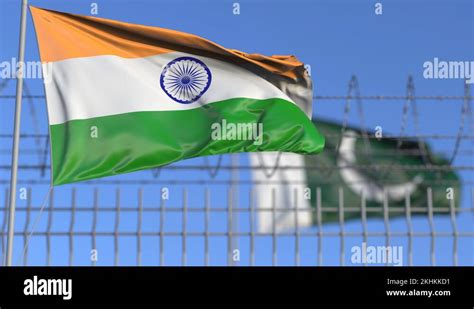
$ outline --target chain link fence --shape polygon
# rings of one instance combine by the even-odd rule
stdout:
[[[319,187],[313,188],[317,199],[310,209],[288,208],[273,201],[272,205],[256,205],[254,187],[255,183],[249,175],[252,168],[245,154],[228,155],[194,159],[157,169],[53,188],[49,187],[49,137],[45,132],[45,109],[37,110],[38,102],[44,104],[44,96],[30,94],[26,85],[25,97],[30,125],[21,133],[19,193],[15,231],[14,264],[19,265],[353,265],[351,258],[354,246],[398,246],[403,248],[403,265],[470,265],[474,264],[473,247],[474,190],[472,180],[472,150],[473,141],[471,97],[467,86],[463,96],[415,96],[413,80],[409,79],[406,96],[360,96],[357,80],[354,76],[349,83],[348,93],[344,96],[315,96],[317,104],[344,102],[342,121],[343,129],[347,126],[352,102],[356,102],[358,116],[363,129],[365,124],[362,100],[391,101],[402,103],[403,115],[400,127],[400,134],[392,137],[407,140],[408,114],[412,112],[415,134],[409,138],[432,141],[444,140],[453,145],[444,152],[452,164],[451,168],[462,174],[461,180],[462,192],[459,208],[452,199],[449,207],[434,207],[431,197],[433,193],[430,187],[426,190],[427,207],[412,207],[408,195],[403,207],[394,207],[386,203],[379,207],[367,207],[363,199],[356,205],[345,204],[343,187],[338,188],[336,197],[339,207],[328,207],[321,202],[321,195],[330,194]],[[416,99],[427,101],[446,100],[460,105],[460,120],[447,120],[460,127],[456,135],[422,134],[415,103]],[[258,230],[258,214],[263,211],[274,218],[281,212],[311,211],[316,219],[314,226],[294,229],[280,232],[275,231],[263,232]],[[11,153],[11,133],[0,131],[0,184],[5,189],[0,192],[3,202],[0,211],[1,254],[4,258],[6,246],[8,209],[9,161]],[[14,96],[0,95],[1,106],[12,105]],[[337,213],[337,222],[322,221],[325,213]],[[346,220],[349,214],[358,213],[359,219]],[[426,169],[435,169],[435,166],[421,166]],[[5,81],[0,89],[6,87]]]

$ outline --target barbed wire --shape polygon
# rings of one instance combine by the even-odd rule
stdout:
[[[467,96],[445,95],[432,96],[428,95],[410,96],[385,95],[374,95],[362,96],[364,95],[356,96],[345,96],[329,95],[325,96],[321,95],[313,96],[313,100],[358,100],[356,99],[363,100],[385,100],[389,101],[391,100],[395,101],[412,100],[410,99],[419,100],[441,101],[446,100],[473,100],[474,97],[469,95]]]
[[[125,185],[159,185],[170,186],[175,185],[180,186],[184,185],[188,186],[228,186],[233,184],[246,185],[296,185],[300,184],[303,185],[307,183],[306,180],[296,181],[279,181],[267,180],[263,181],[251,180],[241,180],[237,181],[231,180],[188,180],[182,179],[178,180],[174,179],[139,179],[133,180],[119,179],[115,180],[101,179],[95,180],[88,180],[80,183],[81,186],[110,185],[110,186]],[[50,185],[50,180],[42,179],[20,179],[17,183],[24,185]],[[425,180],[424,183],[428,185],[446,185],[448,186],[457,184],[457,180],[452,180],[434,179],[432,180]],[[317,181],[322,185],[342,185],[341,182],[325,180]],[[474,181],[460,179],[461,184],[470,186],[474,185]],[[9,180],[4,179],[0,179],[0,184],[5,185],[9,185]],[[351,181],[343,184],[368,183],[365,181]],[[385,181],[381,184],[396,184],[399,182],[393,181]]]
[[[394,169],[420,171],[439,171],[462,170],[474,170],[474,165],[433,165],[429,166],[425,165],[403,165],[381,164],[370,164],[366,165],[360,164],[349,164],[340,166],[318,165],[290,166],[279,166],[278,168],[282,170],[329,170],[351,169],[358,168],[356,169],[375,170],[387,170]],[[265,170],[273,167],[273,165],[261,165],[257,166],[247,165],[241,165],[237,166],[231,165],[220,165],[220,169],[227,170]],[[204,165],[167,165],[159,168],[161,170],[208,170],[208,166]],[[18,169],[30,170],[41,169],[43,165],[35,165],[19,164]],[[11,169],[11,165],[0,165],[0,169],[8,170]],[[50,164],[45,167],[50,170]]]
[[[348,100],[376,100],[395,101],[399,101],[411,99],[422,100],[436,101],[455,100],[474,100],[473,96],[446,95],[420,95],[411,97],[407,96],[399,95],[362,95],[358,96],[346,95],[315,95],[312,100],[341,100],[339,101]],[[22,98],[41,99],[47,98],[43,95],[23,95]],[[14,99],[17,97],[14,95],[0,95],[0,99]]]
[[[466,135],[440,134],[430,134],[408,135],[404,135],[404,136],[388,134],[384,133],[384,137],[378,137],[373,135],[369,135],[365,138],[372,139],[382,140],[387,139],[393,139],[412,140],[417,138],[430,139],[456,139],[459,137],[462,139],[470,139],[474,140],[474,135]],[[20,134],[20,138],[26,138],[24,139],[41,137],[42,138],[49,138],[49,134]],[[0,138],[12,138],[13,134],[0,134]],[[329,137],[331,138],[341,136],[338,134],[325,134],[325,137]],[[353,136],[356,138],[363,138],[363,136],[357,133]]]
[[[422,151],[415,149],[401,149],[399,153],[405,156],[414,156],[419,157],[422,153]],[[393,150],[387,150],[381,149],[377,151],[377,157],[393,157]],[[34,148],[24,148],[20,151],[22,155],[38,155],[38,149]],[[465,150],[459,150],[457,156],[474,156],[474,149],[467,149]],[[438,149],[435,154],[446,156],[450,155],[452,153],[452,149]],[[0,155],[7,155],[11,154],[11,149],[0,149]],[[353,153],[358,155],[365,154],[365,151],[361,151],[356,149]],[[159,168],[155,168],[155,173],[159,174]],[[209,157],[203,157],[204,159]]]
[[[339,166],[322,166],[290,167],[294,168],[318,169],[326,173],[328,178],[335,170],[343,168],[377,169],[430,170],[471,170],[472,166],[463,165],[455,166],[450,166],[459,154],[473,154],[465,151],[460,151],[461,141],[466,140],[474,141],[474,135],[464,134],[466,118],[472,111],[470,89],[468,84],[464,83],[464,96],[446,95],[415,95],[415,86],[412,76],[408,77],[405,95],[361,95],[358,79],[354,74],[349,80],[347,94],[343,96],[332,96],[314,95],[313,100],[345,100],[341,130],[341,134],[327,134],[326,138],[337,138],[338,142],[336,146],[336,157],[339,151],[339,146],[347,131],[352,101],[355,100],[361,133],[356,133],[355,137],[364,139],[364,151],[359,151],[370,157],[371,152],[370,140],[396,139],[397,143],[395,151],[387,152],[387,157],[391,152],[392,156],[408,155],[421,156],[425,163],[432,162],[427,159],[430,155],[423,140],[454,140],[454,146],[450,154],[446,153],[450,164],[441,166],[433,166],[428,164],[415,166],[406,166],[396,165],[395,161],[387,165],[375,165],[365,166],[361,165]],[[456,134],[420,134],[419,119],[416,100],[434,100],[438,101],[447,100],[462,100],[459,126]],[[369,134],[366,127],[363,100],[405,101],[402,110],[402,116],[400,124],[400,131],[399,135],[384,134],[382,138]],[[38,157],[38,165],[20,165],[19,169],[39,170],[41,178],[46,176],[46,170],[51,168],[48,164],[49,150],[49,134],[40,133],[38,118],[33,99],[45,99],[45,95],[32,95],[25,82],[25,93],[22,97],[26,99],[31,114],[34,133],[24,133],[19,135],[21,139],[33,139],[36,147],[27,151],[31,153],[35,152]],[[218,155],[215,165],[211,164],[209,157],[203,157],[203,165],[168,166],[151,169],[152,178],[159,178],[162,170],[177,170],[186,169],[207,171],[211,179],[216,178],[220,170],[232,170],[231,166],[222,165],[223,161],[223,155]],[[263,171],[267,179],[271,178],[280,167],[280,153],[272,165],[266,165],[261,156],[259,156],[259,167],[251,166],[239,166],[238,169],[259,169]],[[410,153],[401,148],[405,140],[417,140],[420,149]],[[415,135],[405,135],[408,122],[408,114],[411,109]],[[10,139],[14,135],[9,133],[1,133],[0,139]],[[7,87],[8,80],[4,80],[0,85],[0,92]],[[14,99],[15,95],[0,95],[4,99]],[[0,166],[0,169],[9,170],[10,166]],[[2,149],[0,152],[7,153],[9,149]],[[472,121],[471,116],[468,121]],[[24,153],[21,149],[19,153]],[[377,152],[378,157],[381,152]]]

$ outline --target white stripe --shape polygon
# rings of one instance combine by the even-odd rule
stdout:
[[[281,153],[278,161],[279,152],[262,152],[260,153],[250,153],[249,155],[252,168],[252,178],[257,184],[254,186],[258,212],[258,231],[262,233],[271,233],[275,228],[275,232],[282,232],[297,228],[303,228],[311,226],[312,222],[312,218],[310,200],[305,199],[305,192],[307,185],[304,156],[292,153]],[[271,172],[276,163],[278,166],[272,175],[266,174]],[[266,172],[261,168],[263,164],[266,168]],[[273,191],[275,195],[273,200]]]
[[[100,56],[84,58],[77,58],[53,62],[50,81],[45,80],[45,85],[50,125],[57,124],[76,119],[83,119],[141,111],[162,111],[185,110],[196,108],[205,104],[232,98],[243,97],[258,99],[279,98],[291,101],[282,91],[264,79],[247,70],[232,64],[210,58],[175,52],[143,58],[135,58],[131,59],[114,56]],[[191,56],[204,62],[210,69],[212,76],[212,80],[209,88],[198,101],[190,104],[182,104],[174,101],[163,91],[160,85],[160,77],[164,67],[171,61],[181,56]],[[42,69],[47,70],[45,64]]]

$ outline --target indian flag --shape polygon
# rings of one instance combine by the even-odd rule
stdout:
[[[52,154],[52,184],[57,185],[162,166],[177,161],[200,156],[239,152],[279,151],[314,155],[324,148],[324,139],[311,121],[311,81],[302,63],[293,56],[263,56],[226,48],[198,36],[172,30],[30,7],[34,22],[44,74],[48,77],[45,86],[49,120]]]

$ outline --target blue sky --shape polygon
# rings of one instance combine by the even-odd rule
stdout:
[[[232,1],[152,1],[148,0],[128,1],[49,1],[31,0],[30,5],[90,16],[90,2],[97,2],[100,17],[179,30],[196,34],[230,48],[265,54],[292,54],[311,66],[315,95],[345,95],[351,74],[357,74],[362,94],[404,95],[408,75],[413,74],[417,95],[463,95],[463,80],[428,80],[423,78],[423,63],[437,57],[444,60],[474,61],[474,3],[468,0],[400,1],[383,0],[383,15],[374,15],[374,1],[313,1],[267,0],[239,1],[241,15],[232,15]],[[461,101],[418,101],[421,133],[455,135],[459,125]],[[0,0],[0,61],[8,61],[17,56],[20,6],[17,0]],[[364,106],[367,127],[383,126],[384,132],[399,134],[403,101],[365,101]],[[158,178],[171,189],[170,207],[180,207],[182,186],[171,184],[168,180],[178,179],[195,180],[210,179],[206,172],[163,170]],[[314,101],[314,116],[342,121],[344,101]],[[189,237],[186,244],[188,264],[198,265],[203,263],[203,237]],[[120,265],[135,264],[136,243],[134,237],[123,237],[119,243]],[[165,239],[166,264],[181,263],[182,238],[177,236]],[[436,264],[451,264],[452,238],[444,237],[435,240]],[[220,265],[226,262],[226,238],[217,236],[210,239],[211,263]],[[278,241],[278,263],[284,265],[293,263],[294,238],[282,236]],[[330,236],[323,242],[324,264],[335,265],[339,263],[339,238]],[[271,264],[272,239],[263,236],[256,241],[256,264]],[[75,237],[74,255],[76,264],[89,264],[90,237]],[[143,264],[157,264],[159,246],[156,236],[143,239]],[[45,264],[45,238],[40,236],[32,238],[29,260],[31,264]],[[98,237],[99,265],[113,264],[113,238]],[[429,264],[430,237],[415,238],[415,263],[421,265]],[[67,237],[55,237],[52,243],[53,264],[67,264]],[[301,240],[301,263],[313,265],[316,258],[316,238],[308,237]],[[0,134],[12,133],[13,101],[2,101]],[[459,263],[472,265],[474,261],[472,237],[459,238]],[[28,15],[26,49],[26,60],[39,60],[32,20]],[[472,170],[460,172],[464,184],[461,207],[471,207]],[[36,99],[34,103],[39,132],[47,133],[47,123],[44,100]],[[144,207],[158,206],[159,185],[145,185]],[[187,219],[187,231],[203,231],[204,213],[190,212]],[[21,132],[32,133],[34,129],[31,106],[24,101]],[[64,231],[69,228],[70,213],[64,211],[53,216],[52,230]],[[167,215],[165,231],[181,231],[182,213],[172,211]],[[55,191],[55,205],[70,207],[70,186],[62,186]],[[192,202],[189,207],[203,207],[203,186],[189,186],[188,193]],[[92,202],[91,186],[78,184],[78,205],[90,206]],[[213,207],[224,207],[226,186],[211,186]],[[454,139],[429,141],[435,151],[451,154],[454,144]],[[89,211],[76,216],[75,230],[90,231],[92,221]],[[120,229],[132,231],[136,229],[136,212],[125,213],[121,216]],[[101,205],[114,207],[114,186],[101,186]],[[226,214],[212,213],[210,230],[226,231]],[[122,202],[136,208],[137,186],[129,186],[123,190]],[[473,218],[471,213],[457,217],[459,231],[473,232]],[[32,185],[34,206],[39,206],[46,192],[47,185]],[[98,229],[113,230],[115,218],[107,213],[99,218]],[[243,266],[249,262],[248,239],[240,236],[239,243]],[[451,231],[450,217],[437,217],[434,224],[437,231]],[[31,93],[42,95],[44,91],[41,80],[26,80]],[[143,229],[157,230],[159,216],[144,217]],[[346,264],[350,259],[350,247],[361,243],[361,237],[346,238]],[[121,176],[115,179],[153,179],[148,171]],[[423,217],[414,219],[415,231],[429,231],[428,221]],[[407,231],[404,218],[391,220],[391,231]],[[38,164],[38,154],[23,154],[19,161],[24,164]],[[369,231],[384,231],[383,220],[370,219]],[[42,179],[37,171],[21,170],[20,179]],[[453,165],[472,165],[472,156],[459,155]],[[47,227],[48,215],[44,212],[36,229],[41,232]],[[248,186],[241,186],[239,198],[246,208]],[[34,139],[22,140],[21,149],[33,149],[36,145]],[[248,216],[239,216],[240,230],[248,231]],[[346,224],[346,231],[360,231],[360,221]],[[11,139],[0,138],[0,149],[11,149]],[[20,255],[22,238],[18,237],[15,244],[15,262]],[[385,237],[369,238],[370,245],[385,244]],[[12,80],[1,94],[14,94],[15,84]],[[472,150],[473,140],[463,140],[461,150]],[[0,165],[9,165],[9,153],[1,153]],[[203,164],[203,158],[198,158],[175,165]],[[392,238],[392,245],[407,245],[406,238]],[[220,171],[216,180],[229,180],[229,171]],[[350,123],[358,125],[357,114],[354,107],[350,115]],[[24,215],[19,211],[17,229],[23,229]],[[240,171],[240,180],[250,180],[249,171]],[[1,180],[9,179],[9,170],[0,170]],[[324,227],[328,231],[338,231],[338,225],[331,224]],[[246,154],[238,156],[242,165],[248,165]],[[223,164],[228,166],[230,158],[226,156]],[[414,132],[411,123],[407,134]],[[19,201],[19,206],[26,205],[26,201]],[[213,165],[217,158],[209,158]],[[2,188],[9,186],[2,181]]]

